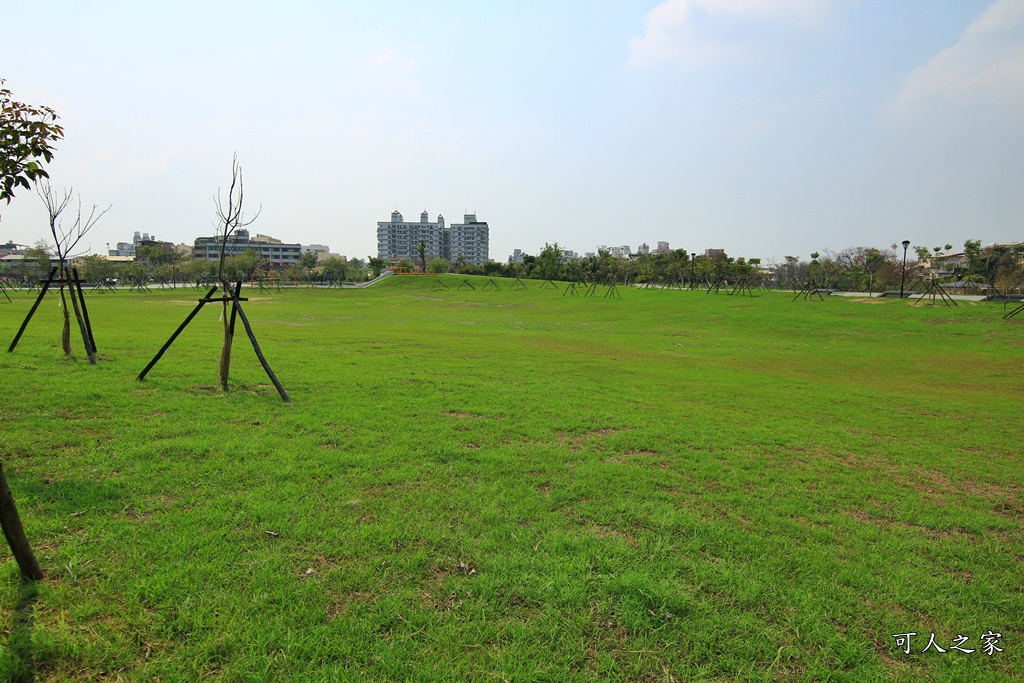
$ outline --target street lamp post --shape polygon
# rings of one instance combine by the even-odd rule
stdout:
[[[902,271],[901,274],[901,281],[900,298],[902,299],[904,296],[904,289],[906,266],[906,260],[907,250],[910,245],[910,240],[903,240],[902,245],[904,250]]]
[[[696,253],[690,253],[691,273],[691,290],[695,279],[695,261]]]

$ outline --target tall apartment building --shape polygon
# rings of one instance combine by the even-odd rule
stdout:
[[[475,214],[466,214],[462,223],[446,226],[443,216],[439,214],[436,221],[431,222],[426,211],[421,213],[419,222],[406,222],[400,212],[396,210],[391,215],[391,220],[377,222],[378,257],[385,260],[407,259],[416,263],[420,262],[417,248],[421,241],[425,244],[425,254],[428,259],[441,257],[453,263],[460,255],[468,263],[479,265],[488,260],[489,240],[489,228],[486,222],[477,221]]]
[[[465,261],[479,266],[488,260],[489,248],[489,227],[486,222],[478,221],[475,214],[465,214],[463,223],[452,224],[450,231],[450,243],[448,260],[454,262],[461,255]]]
[[[418,263],[419,259],[417,248],[421,241],[425,243],[425,251],[427,259],[443,257],[442,235],[445,229],[445,222],[443,216],[439,214],[436,222],[431,222],[426,211],[421,213],[419,222],[406,222],[398,210],[392,212],[390,221],[377,222],[378,257],[385,260],[398,259],[406,259]]]

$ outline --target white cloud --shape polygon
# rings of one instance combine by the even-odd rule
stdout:
[[[142,150],[133,150],[126,152],[121,149],[110,148],[93,151],[85,157],[89,165],[94,166],[93,173],[112,170],[121,177],[136,179],[147,178],[163,174],[174,165],[184,160],[199,158],[206,160],[209,150],[199,147],[190,147],[177,146],[158,149],[142,156]]]
[[[145,159],[133,165],[136,174],[149,175],[161,173],[166,170],[175,162],[181,159],[204,156],[208,151],[200,147],[172,147],[159,150]]]
[[[414,78],[417,64],[415,58],[405,56],[393,47],[385,46],[368,55],[361,63],[365,74],[369,78],[373,88],[387,95],[401,95],[408,96],[418,91],[418,85]]]
[[[940,103],[1008,107],[1013,110],[1024,110],[1024,0],[999,0],[988,7],[978,19],[968,27],[957,44],[939,53],[926,64],[913,71],[906,81],[892,108],[894,115],[905,115],[920,111]]]
[[[765,20],[803,26],[821,23],[827,13],[829,0],[667,0],[647,13],[645,33],[630,40],[630,56],[627,65],[632,68],[641,68],[668,62],[674,62],[686,66],[697,67],[741,59],[750,49],[741,44],[715,38],[708,25],[712,20],[723,19],[741,21]]]

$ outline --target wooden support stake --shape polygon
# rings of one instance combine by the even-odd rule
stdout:
[[[240,292],[242,284],[240,279],[236,284],[234,293],[232,299],[233,303],[232,308],[230,322],[230,334],[233,336],[235,329],[236,316],[237,308],[236,301],[241,301]]]
[[[2,463],[0,463],[0,525],[13,554],[24,576],[33,580],[40,580],[45,577],[31,549],[26,536],[10,490],[3,472]]]
[[[79,298],[81,303],[82,311],[86,329],[93,352],[95,354],[97,350],[86,306],[84,295],[76,268],[72,268],[75,286],[78,292]]]
[[[171,336],[150,362],[138,376],[137,380],[142,381],[148,373],[155,365],[173,342],[189,323],[199,312],[204,305],[209,302],[214,293],[219,289],[219,285],[214,287],[209,291],[204,299],[199,300],[198,304]]]
[[[290,403],[290,399],[286,391],[276,377],[262,353],[255,336],[241,306],[240,302],[234,292],[231,293],[235,302],[235,306],[242,321],[247,334],[252,344],[255,353],[265,371],[279,393],[284,402]]]
[[[8,349],[8,352],[13,352],[16,346],[27,326],[42,300],[57,271],[57,267],[53,267],[38,296],[35,302],[31,308],[14,339]]]
[[[237,314],[240,298],[240,292],[242,285],[242,280],[240,279],[236,282],[233,295],[231,291],[231,286],[229,282],[225,283],[224,287],[227,294],[232,294],[233,298],[229,299],[225,296],[225,300],[232,300],[231,307],[230,319],[226,327],[226,333],[221,362],[221,377],[222,389],[227,392],[228,388],[231,349],[233,342]]]
[[[80,289],[76,291],[75,284],[69,280],[68,285],[69,293],[71,297],[76,319],[78,323],[83,342],[88,359],[91,365],[96,365],[96,360],[95,353],[91,341],[80,307],[79,299],[80,293]],[[84,298],[82,302],[84,305]]]

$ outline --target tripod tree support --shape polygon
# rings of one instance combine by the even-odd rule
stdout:
[[[218,287],[213,287],[191,312],[165,343],[150,362],[137,377],[137,381],[143,381],[148,373],[155,365],[166,351],[194,317],[196,316],[205,304],[210,302],[213,295],[217,291]]]
[[[18,564],[23,576],[36,581],[43,579],[44,575],[32,551],[27,539],[10,490],[3,472],[2,463],[0,463],[0,525],[10,548]]]
[[[795,301],[802,296],[805,297],[805,301],[812,301],[814,294],[818,296],[820,300],[824,301],[824,300],[814,279],[813,276],[808,279],[808,281],[795,296],[792,301]]]
[[[90,323],[83,293],[76,269],[71,269],[72,279],[63,278],[58,276],[58,267],[54,266],[40,289],[38,297],[29,311],[9,347],[7,352],[13,352],[32,318],[46,294],[50,289],[51,285],[58,285],[63,296],[63,288],[67,286],[71,298],[82,339],[90,364],[96,365],[96,347]]]
[[[212,287],[169,338],[146,367],[137,376],[138,381],[142,381],[180,334],[201,310],[203,306],[209,303],[232,303],[232,309],[226,327],[226,334],[233,336],[235,319],[236,314],[240,318],[259,361],[284,402],[290,403],[290,398],[270,367],[261,350],[245,313],[241,306],[241,302],[247,300],[240,297],[241,282],[237,282],[235,287],[225,286],[226,296],[213,298],[220,287]]]
[[[916,305],[930,295],[931,297],[931,304],[934,306],[936,294],[947,307],[958,305],[939,283],[936,278],[932,278],[929,288],[913,303]]]
[[[231,295],[236,309],[252,345],[255,353],[265,371],[277,390],[282,399],[286,403],[290,403],[290,398],[272,370],[264,357],[246,316],[240,304],[240,300],[236,291],[232,291]]]
[[[1009,319],[1014,317],[1023,311],[1024,311],[1024,302],[1020,306],[1002,316],[1003,319]]]

